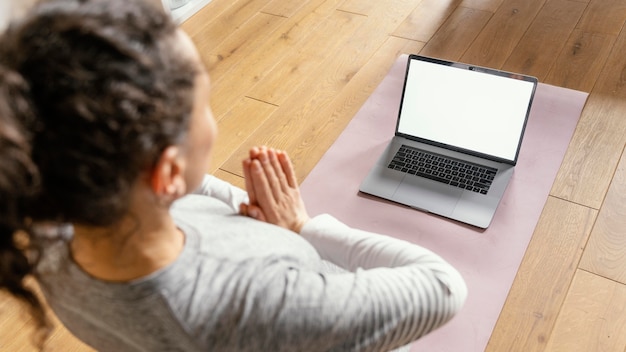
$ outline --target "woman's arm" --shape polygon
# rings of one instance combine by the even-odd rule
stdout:
[[[440,257],[425,248],[400,240],[350,228],[328,215],[309,218],[299,193],[292,166],[286,154],[263,148],[251,150],[251,158],[243,162],[247,188],[250,195],[250,208],[259,211],[254,217],[287,228],[299,233],[316,248],[321,257],[350,271],[344,274],[323,274],[300,269],[296,267],[283,268],[281,274],[268,269],[272,284],[266,287],[267,305],[278,304],[273,310],[276,317],[275,327],[283,334],[300,334],[306,330],[304,339],[312,338],[311,343],[326,343],[329,350],[369,350],[376,351],[399,347],[422,336],[445,323],[459,311],[467,297],[467,288],[459,272]],[[320,340],[314,339],[318,332]],[[275,294],[277,301],[270,299]]]
[[[200,194],[218,199],[227,204],[236,212],[238,212],[241,204],[248,203],[248,194],[243,190],[235,186],[212,175],[206,174],[203,179],[199,188],[195,190],[192,194]]]
[[[388,237],[352,229],[326,214],[315,218],[305,225],[301,234],[315,246],[325,258],[344,266],[353,272],[330,274],[303,267],[287,258],[279,257],[264,258],[264,262],[249,266],[255,274],[243,275],[244,282],[232,286],[247,288],[245,297],[231,296],[242,306],[249,306],[244,321],[233,321],[234,339],[252,341],[267,350],[280,351],[387,351],[410,343],[448,322],[462,307],[467,295],[467,288],[459,273],[439,256],[419,246]],[[254,277],[253,284],[245,283],[246,278]]]

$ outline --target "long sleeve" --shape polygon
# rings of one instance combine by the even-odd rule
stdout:
[[[453,268],[437,255],[426,249],[402,240],[383,235],[371,233],[349,227],[329,215],[325,214],[314,218],[303,227],[301,235],[316,248],[322,259],[332,262],[350,271],[354,271],[358,268],[367,269],[379,267],[396,267],[434,262],[439,262],[447,269],[451,269],[456,283],[464,284],[463,280]]]
[[[257,267],[254,274],[262,285],[246,288],[248,298],[255,297],[248,306],[244,327],[231,336],[247,346],[251,340],[262,350],[290,351],[295,350],[326,351],[386,351],[406,345],[449,321],[461,308],[467,296],[467,288],[460,274],[450,265],[437,255],[416,245],[389,237],[352,229],[328,215],[315,217],[303,227],[301,235],[314,246],[322,258],[351,271],[344,273],[324,273],[289,264],[280,258],[269,258]]]
[[[356,272],[355,286],[366,288],[367,297],[360,297],[356,300],[364,303],[362,313],[371,316],[371,321],[360,315],[358,319],[370,323],[362,327],[371,336],[376,336],[388,329],[398,329],[394,335],[405,343],[431,331],[448,321],[460,310],[467,296],[467,288],[463,279],[456,269],[432,252],[419,246],[400,240],[351,228],[328,215],[321,215],[307,223],[300,234],[315,247],[322,259],[329,261],[349,271]],[[368,303],[377,312],[372,314],[366,313]],[[359,325],[358,320],[349,323]]]
[[[240,203],[248,203],[248,197],[247,192],[227,182],[208,174],[204,176],[201,185],[191,194],[197,194],[215,198],[227,204],[233,211],[238,212]]]

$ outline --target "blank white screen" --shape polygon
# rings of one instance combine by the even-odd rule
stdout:
[[[398,128],[398,132],[508,160],[514,160],[516,155],[529,104],[534,86],[532,82],[449,66],[412,59],[409,68]]]

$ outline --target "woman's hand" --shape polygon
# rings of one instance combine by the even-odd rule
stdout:
[[[250,149],[250,157],[243,161],[243,166],[247,191],[250,199],[250,204],[241,206],[241,213],[259,220],[274,224],[299,233],[303,226],[310,218],[305,208],[304,203],[301,197],[294,170],[290,160],[285,152],[264,147],[258,148]]]

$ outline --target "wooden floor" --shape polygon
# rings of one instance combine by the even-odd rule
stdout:
[[[536,75],[542,82],[591,93],[504,308],[491,337],[487,351],[626,351],[626,134],[626,0],[273,0],[215,0],[182,25],[198,46],[209,69],[213,85],[211,101],[220,129],[211,172],[242,187],[240,162],[250,146],[264,144],[287,150],[294,160],[300,181],[304,179],[371,93],[401,53],[416,53]],[[0,351],[32,351],[26,326],[16,305],[2,296],[0,300]],[[87,351],[60,327],[45,347],[51,351]]]

